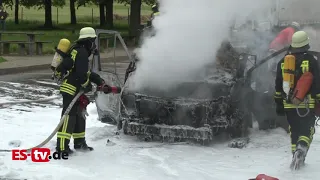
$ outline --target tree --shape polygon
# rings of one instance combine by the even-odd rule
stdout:
[[[0,0],[0,6],[5,6],[3,7],[10,8],[12,11],[12,7],[15,6],[15,24],[18,24],[19,22],[18,9],[19,11],[19,0],[15,0],[15,2],[12,1],[14,0]]]
[[[77,24],[76,13],[75,4],[76,0],[70,0],[70,7],[69,5],[70,11],[70,24]]]
[[[132,0],[130,6],[130,17],[129,32],[129,36],[134,37],[138,36],[138,29],[140,28],[141,18],[141,8],[142,0]]]
[[[146,3],[148,5],[154,4],[157,1],[155,0],[119,0],[120,3],[130,4],[130,17],[129,32],[129,36],[134,37],[138,36],[139,34],[138,29],[140,28],[141,18],[141,7],[142,3]]]
[[[97,4],[96,1],[90,0],[70,0],[70,23],[73,24],[77,24],[76,13],[75,3],[77,2],[77,9],[81,6],[86,6],[88,4]]]
[[[15,20],[15,24],[19,24],[19,0],[15,0],[15,18],[14,16]]]
[[[44,27],[48,28],[52,28],[53,27],[52,16],[52,1],[50,0],[44,0],[45,17],[45,20]]]
[[[106,0],[105,8],[106,10],[106,24],[107,28],[108,28],[112,29],[114,24],[113,23],[113,2],[115,1],[111,0]]]
[[[26,8],[30,8],[36,6],[38,7],[38,9],[44,8],[45,10],[45,20],[44,27],[47,28],[51,28],[53,27],[52,14],[52,6],[59,7],[63,7],[65,4],[65,0],[20,0],[21,5],[25,6]]]

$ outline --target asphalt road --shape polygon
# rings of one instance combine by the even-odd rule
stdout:
[[[10,101],[23,100],[35,100],[42,99],[47,97],[52,96],[58,93],[58,86],[52,79],[51,81],[52,71],[49,69],[45,70],[40,70],[15,74],[4,75],[0,76],[0,97],[1,97]],[[123,80],[126,69],[128,65],[127,63],[124,64],[122,63],[118,65],[116,70],[113,64],[107,63],[102,65],[102,70],[108,72],[117,72],[119,78]],[[103,74],[109,74],[105,73],[99,72]]]

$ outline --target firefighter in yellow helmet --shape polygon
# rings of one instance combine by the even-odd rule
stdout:
[[[298,31],[293,34],[292,39],[292,43],[286,56],[278,63],[275,84],[275,89],[276,91],[274,97],[276,104],[276,113],[281,116],[286,116],[289,126],[291,141],[291,148],[293,156],[293,160],[290,167],[294,169],[298,168],[303,164],[315,132],[315,105],[320,98],[320,84],[319,68],[316,60],[314,56],[308,52],[309,48],[309,38],[306,32],[302,31]]]
[[[152,7],[152,11],[150,19],[150,24],[148,25],[152,25],[152,22],[156,16],[160,15],[159,8],[159,7],[158,3],[154,4]]]
[[[61,63],[56,69],[57,74],[64,74],[68,71],[69,73],[62,82],[60,86],[60,92],[63,97],[63,108],[62,113],[63,115],[67,108],[78,92],[82,89],[86,93],[92,90],[91,81],[104,89],[106,94],[112,91],[111,87],[104,84],[104,80],[97,74],[89,70],[89,56],[92,54],[97,52],[95,42],[96,37],[97,37],[94,29],[90,27],[85,27],[80,30],[79,38],[69,51],[69,56],[66,56]],[[59,153],[66,153],[70,154],[74,152],[69,147],[71,136],[74,140],[74,149],[78,150],[91,151],[94,149],[88,146],[85,139],[85,116],[83,116],[83,111],[89,103],[89,99],[83,94],[74,105],[69,113],[64,120],[64,125],[57,131],[57,142],[56,151]]]

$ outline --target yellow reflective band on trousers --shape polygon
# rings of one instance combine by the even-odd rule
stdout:
[[[307,103],[303,102],[298,105],[291,104],[286,102],[286,100],[283,100],[284,107],[285,109],[298,108],[315,108],[315,99],[311,97],[310,93],[309,95],[307,95],[308,102]]]
[[[282,93],[280,92],[275,92],[274,97],[276,99],[278,99],[282,98]]]
[[[81,86],[85,88],[89,83],[90,81],[89,77],[90,78],[91,73],[89,70],[87,73],[87,79],[85,83],[81,84]]]
[[[315,133],[315,129],[316,128],[312,127],[310,129],[310,144],[311,144],[313,140],[313,136]]]
[[[300,136],[298,139],[298,142],[302,141],[306,143],[307,145],[307,147],[309,147],[311,142],[311,139],[308,137],[304,136]]]
[[[75,96],[76,89],[77,91],[76,87],[68,83],[67,84],[67,80],[64,80],[60,87],[60,91],[63,92],[67,93],[73,96],[74,94]]]
[[[296,144],[292,144],[291,147],[292,152],[293,154],[296,150]]]
[[[62,127],[62,131],[57,133],[57,138],[60,138],[60,150],[63,150],[61,151],[65,150],[65,139],[69,139],[67,140],[71,139],[71,134],[67,133],[68,122],[69,120],[69,116],[68,114],[64,120],[63,126]]]
[[[74,139],[85,138],[85,132],[80,132],[82,133],[73,133],[72,136]]]

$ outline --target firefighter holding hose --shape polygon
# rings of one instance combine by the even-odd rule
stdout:
[[[292,42],[289,50],[287,54],[277,65],[277,73],[275,83],[275,90],[276,90],[274,98],[277,106],[276,110],[277,114],[283,116],[285,115],[289,124],[289,127],[291,139],[291,143],[293,158],[293,162],[291,165],[291,169],[298,160],[302,165],[303,164],[315,132],[315,107],[320,98],[320,80],[318,64],[314,56],[308,52],[309,48],[309,38],[306,32],[302,31],[298,31],[292,35]]]
[[[101,90],[105,93],[120,93],[121,89],[117,87],[111,87],[105,84],[104,80],[97,74],[89,70],[89,56],[92,54],[97,53],[95,41],[96,37],[97,37],[94,29],[90,27],[85,27],[80,30],[79,38],[73,46],[68,51],[68,53],[60,53],[63,57],[63,59],[57,67],[52,66],[51,68],[55,70],[55,76],[59,78],[63,76],[63,80],[61,80],[60,91],[63,97],[63,105],[62,116],[78,92],[82,90],[86,93],[92,91],[92,87],[91,82],[92,82],[98,85],[98,90]],[[86,124],[85,120],[86,108],[90,100],[83,94],[74,105],[69,113],[64,120],[64,123],[57,133],[57,142],[56,151],[60,153],[65,153],[69,154],[73,153],[69,146],[71,136],[74,140],[74,149],[77,150],[91,151],[94,149],[87,145],[85,138],[85,128]]]

